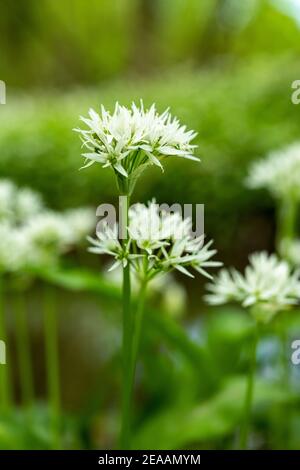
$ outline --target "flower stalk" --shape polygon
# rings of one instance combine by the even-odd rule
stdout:
[[[11,404],[11,389],[9,379],[9,372],[7,360],[7,350],[6,353],[6,364],[0,364],[0,408],[3,414],[9,411]],[[7,346],[7,334],[6,330],[5,317],[3,297],[4,292],[3,283],[3,279],[1,276],[0,281],[0,338]]]
[[[50,404],[50,410],[52,434],[52,443],[53,449],[61,449],[61,413],[60,392],[59,369],[58,342],[56,312],[54,294],[52,287],[47,285],[45,286],[44,301],[44,314],[45,336],[45,346],[48,392],[48,397]]]
[[[33,404],[34,392],[32,362],[28,324],[25,300],[23,292],[17,291],[14,295],[14,300],[16,324],[17,345],[18,353],[20,380],[22,398],[25,405],[29,409]]]
[[[123,321],[123,333],[122,348],[123,370],[122,399],[122,417],[120,443],[122,449],[126,450],[130,448],[131,407],[132,385],[130,375],[131,348],[132,340],[131,298],[130,271],[130,265],[128,262],[125,267],[123,264]],[[128,242],[127,237],[127,223],[130,199],[127,193],[121,198],[120,213],[121,224],[124,231],[125,238],[122,239],[122,244],[125,250]]]
[[[247,448],[250,428],[251,420],[251,416],[253,400],[254,385],[254,381],[256,366],[256,354],[257,346],[259,338],[259,332],[258,325],[256,325],[250,353],[250,362],[248,376],[247,381],[245,398],[244,405],[244,421],[241,429],[240,440],[240,449],[244,450]]]

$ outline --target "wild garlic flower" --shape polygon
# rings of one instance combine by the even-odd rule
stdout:
[[[252,188],[260,188],[265,187],[276,197],[281,198],[287,196],[292,197],[299,201],[300,197],[300,142],[296,142],[280,150],[272,152],[264,159],[253,164],[246,182],[247,185]]]
[[[95,212],[92,208],[85,207],[67,210],[63,215],[65,222],[69,229],[70,235],[70,240],[74,246],[75,245],[80,244],[85,241],[88,234],[92,233],[96,225],[96,217]]]
[[[44,204],[41,197],[39,193],[28,188],[19,188],[15,196],[15,205],[14,210],[16,219],[21,222],[26,220],[40,213],[44,210]]]
[[[71,233],[69,227],[62,214],[49,211],[45,211],[28,221],[22,230],[24,236],[27,240],[29,246],[32,247],[33,252],[30,258],[30,264],[34,265],[39,264],[47,264],[52,262],[58,258],[60,254],[61,254],[69,250],[72,243]]]
[[[18,229],[12,227],[9,223],[5,222],[0,222],[0,272],[15,272],[19,270],[24,268],[28,262],[28,247],[26,238],[23,235]]]
[[[26,222],[26,220],[42,211],[44,207],[42,199],[38,193],[28,188],[19,188],[12,182],[3,178],[0,182],[0,220],[9,220],[20,223]]]
[[[257,321],[267,322],[278,312],[298,303],[300,299],[300,271],[292,272],[290,267],[287,262],[279,260],[275,254],[269,255],[265,252],[252,254],[249,258],[250,263],[245,270],[244,275],[240,273],[235,269],[227,270],[223,268],[213,282],[207,286],[210,293],[206,297],[207,302],[212,305],[219,305],[231,302],[238,302],[244,307],[251,307],[251,311],[255,317]]]
[[[80,135],[85,151],[83,155],[86,161],[83,169],[97,162],[101,164],[104,168],[109,167],[113,168],[119,180],[129,179],[132,186],[141,172],[149,165],[154,164],[162,168],[161,160],[166,157],[175,156],[199,161],[193,154],[197,145],[190,144],[197,134],[193,131],[188,131],[185,126],[181,125],[178,119],[172,117],[168,110],[159,115],[154,104],[148,109],[144,109],[142,100],[138,108],[133,102],[130,108],[117,104],[112,114],[102,106],[99,114],[90,108],[88,118],[79,118],[87,125],[87,129],[73,129],[81,134]]]
[[[112,255],[116,260],[111,269],[115,268],[121,264],[126,265],[129,261],[143,281],[152,279],[162,272],[169,272],[175,269],[189,276],[194,277],[188,269],[193,268],[201,274],[211,279],[205,268],[220,266],[221,263],[210,260],[217,251],[211,248],[212,241],[204,245],[204,236],[193,238],[192,233],[192,222],[189,218],[183,219],[179,213],[171,214],[165,211],[161,211],[155,201],[151,201],[148,205],[137,204],[130,208],[129,212],[128,239],[124,244],[118,240],[118,225],[111,228],[107,225],[97,234],[97,240],[89,239],[93,246],[90,250],[95,253]]]

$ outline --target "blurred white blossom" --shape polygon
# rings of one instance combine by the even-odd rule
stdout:
[[[299,200],[300,198],[300,142],[296,142],[280,150],[271,152],[267,157],[262,160],[255,162],[252,166],[248,177],[245,183],[252,188],[260,188],[265,187],[276,197],[282,197],[289,196]]]
[[[15,199],[15,218],[19,221],[25,221],[30,218],[38,214],[44,210],[44,205],[41,196],[37,192],[32,190],[28,188],[21,188],[16,192]]]
[[[257,320],[265,322],[270,320],[277,312],[287,308],[298,303],[300,299],[300,288],[299,271],[292,272],[289,264],[285,261],[279,260],[275,254],[269,255],[265,252],[252,254],[249,258],[249,265],[246,267],[244,275],[240,273],[235,269],[227,270],[223,268],[213,282],[207,286],[210,294],[206,295],[207,302],[213,305],[219,305],[234,301],[239,303],[244,307],[252,307],[251,311],[253,312]]]
[[[95,212],[92,208],[83,207],[69,210],[64,213],[64,219],[69,228],[70,234],[71,239],[73,244],[79,244],[86,240],[87,235],[91,233],[95,230],[96,224],[96,219]]]
[[[13,182],[4,179],[0,181],[0,272],[9,272],[24,271],[33,267],[50,265],[57,262],[62,255],[72,248],[78,246],[91,233],[96,224],[95,215],[91,209],[85,208],[79,208],[60,213],[47,210],[39,193],[27,188],[19,188]]]

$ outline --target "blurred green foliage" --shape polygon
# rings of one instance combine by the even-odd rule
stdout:
[[[299,139],[299,107],[291,103],[291,82],[300,78],[299,51],[299,25],[291,13],[288,0],[93,0],[66,0],[59,2],[51,0],[0,0],[0,31],[1,79],[7,83],[7,104],[0,107],[0,175],[39,190],[49,206],[58,209],[117,201],[113,175],[97,166],[79,171],[82,162],[80,142],[72,128],[79,126],[79,115],[86,115],[89,107],[98,108],[101,103],[111,109],[117,101],[127,104],[142,97],[146,105],[156,102],[160,112],[167,107],[190,128],[196,129],[201,164],[173,159],[166,162],[164,177],[156,167],[146,172],[136,188],[135,199],[141,201],[154,197],[160,202],[205,203],[205,232],[215,239],[219,259],[237,266],[244,264],[249,252],[266,248],[272,250],[274,243],[274,208],[272,199],[264,192],[246,190],[244,180],[250,161],[277,147]],[[137,374],[134,426],[135,446],[142,448],[233,448],[237,441],[253,325],[242,311],[234,309],[205,309],[199,302],[199,283],[195,280],[195,313],[179,321],[148,305],[145,332]],[[60,338],[60,360],[64,410],[73,413],[71,423],[66,418],[64,447],[111,448],[116,446],[119,420],[120,390],[120,290],[105,280],[81,268],[87,259],[75,269],[38,273],[42,280],[59,286]],[[294,389],[287,391],[280,384],[277,349],[273,355],[264,355],[256,373],[259,377],[254,403],[252,446],[258,448],[299,448],[300,417],[299,412],[299,373],[291,371]],[[8,418],[0,419],[0,448],[50,448],[48,410],[38,405],[31,416],[18,409]],[[43,347],[41,307],[31,290],[28,296],[37,396],[45,396],[45,372],[40,353]],[[287,319],[287,332],[291,339],[300,329],[299,314]],[[267,331],[259,347],[267,348],[270,336],[274,341],[274,331]],[[273,364],[271,379],[266,372],[268,364]],[[11,316],[9,307],[7,318],[12,331]]]

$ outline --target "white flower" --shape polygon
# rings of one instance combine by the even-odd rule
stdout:
[[[19,221],[25,221],[29,218],[43,211],[44,209],[44,205],[41,196],[36,192],[28,188],[22,188],[17,191],[15,198],[15,218]]]
[[[129,250],[130,246],[130,242],[123,246],[118,239],[118,225],[116,224],[111,228],[108,223],[103,223],[101,231],[97,231],[97,239],[94,239],[88,236],[87,238],[93,246],[88,249],[91,253],[100,254],[107,254],[113,256],[116,262],[110,267],[109,271],[114,269],[121,265],[126,266],[129,259],[134,259],[137,255],[130,254]]]
[[[159,210],[159,205],[152,201],[148,205],[138,204],[129,209],[129,222],[128,231],[129,237],[126,243],[121,244],[118,239],[118,229],[117,225],[112,229],[105,225],[102,231],[97,234],[98,240],[89,239],[94,246],[90,251],[101,254],[105,253],[114,256],[117,263],[113,265],[111,269],[129,260],[141,278],[152,279],[162,272],[168,272],[175,269],[193,278],[187,268],[193,268],[204,276],[211,277],[205,270],[209,267],[221,266],[221,263],[210,260],[217,251],[210,249],[212,241],[204,245],[204,236],[192,238],[192,223],[189,218],[183,219],[178,213],[174,215]]]
[[[64,213],[64,218],[67,225],[69,229],[71,238],[73,244],[78,244],[85,240],[87,236],[92,232],[96,225],[96,218],[95,213],[92,209],[83,207],[85,208],[81,208],[73,209],[69,210]]]
[[[52,263],[58,259],[59,255],[67,251],[70,247],[72,243],[72,234],[63,216],[57,213],[49,211],[46,211],[30,219],[27,224],[23,226],[22,231],[23,235],[26,239],[31,252],[29,264],[34,265],[39,265]]]
[[[246,182],[249,187],[256,188],[266,187],[275,197],[283,197],[287,195],[299,199],[300,197],[300,142],[296,142],[280,150],[272,152],[264,159],[253,164]]]
[[[211,293],[206,296],[206,300],[213,305],[218,305],[233,301],[240,303],[244,307],[254,307],[253,311],[258,321],[268,321],[277,312],[290,306],[298,303],[300,299],[300,283],[298,271],[292,273],[290,268],[287,262],[279,260],[275,254],[269,255],[265,252],[252,254],[249,258],[250,264],[246,267],[244,275],[240,274],[237,270],[233,269],[229,270],[221,270],[214,283],[208,285],[208,289]]]
[[[114,111],[111,115],[102,105],[99,114],[91,108],[88,118],[80,118],[86,125],[88,129],[74,129],[80,134],[83,146],[86,150],[83,154],[86,160],[85,168],[98,161],[103,167],[112,167],[119,177],[135,179],[138,175],[147,165],[154,164],[162,168],[160,160],[164,157],[176,156],[199,161],[193,154],[196,146],[191,144],[196,135],[195,131],[189,131],[179,123],[178,119],[172,117],[168,110],[159,115],[154,104],[146,111],[141,100],[140,108],[133,103],[130,108],[116,104]]]
[[[26,238],[23,235],[20,230],[13,227],[7,222],[0,222],[0,272],[14,272],[18,270],[22,269],[27,265],[28,261],[28,247]]]

